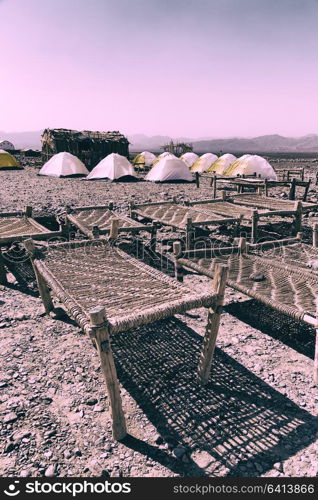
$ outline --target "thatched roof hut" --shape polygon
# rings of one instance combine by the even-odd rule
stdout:
[[[90,170],[109,154],[113,153],[117,153],[123,156],[129,157],[129,142],[127,138],[118,131],[102,132],[85,131],[80,131],[65,129],[45,129],[42,135],[42,156],[44,162],[48,161],[53,155],[62,152],[68,152],[78,157],[86,166]]]

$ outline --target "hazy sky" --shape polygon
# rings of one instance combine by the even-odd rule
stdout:
[[[0,65],[1,80],[0,130],[9,131],[37,130],[46,127],[104,130],[119,130],[129,134],[138,133],[196,137],[252,136],[270,133],[295,136],[318,132],[318,0],[0,0]]]

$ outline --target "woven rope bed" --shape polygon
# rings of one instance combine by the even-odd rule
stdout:
[[[207,226],[220,225],[240,224],[241,220],[239,216],[231,217],[226,217],[211,211],[207,211],[193,207],[187,207],[171,202],[163,202],[161,203],[152,203],[132,206],[131,215],[135,218],[141,218],[155,221],[163,225],[169,226],[175,229],[186,231],[186,244],[188,249],[191,245],[193,233],[196,227],[206,228]]]
[[[37,222],[31,217],[27,215],[27,212],[18,212],[14,213],[0,213],[0,245],[3,245],[22,240],[27,236],[31,236],[35,239],[47,239],[56,235],[62,235],[61,231],[57,232],[52,232]],[[32,213],[30,209],[28,213]]]
[[[227,264],[229,271],[227,285],[272,308],[297,320],[305,322],[317,328],[317,320],[318,276],[303,267],[289,264],[289,245],[285,247],[280,247],[273,251],[282,251],[284,256],[288,256],[287,261],[261,257],[255,254],[240,254],[236,249],[227,255],[217,256],[201,251],[186,252],[187,258],[176,258],[176,276],[182,281],[182,268],[186,267],[209,277],[213,277],[215,266],[219,263]],[[318,342],[316,342],[316,349],[314,375],[315,382],[318,383]],[[254,278],[256,274],[261,274],[263,278],[258,281]]]
[[[118,220],[118,232],[129,232],[133,233],[143,231],[151,231],[151,227],[138,223],[134,220],[122,214],[119,214],[115,212],[107,206],[101,206],[99,207],[81,207],[73,209],[71,213],[67,214],[67,220],[79,229],[85,235],[90,238],[94,238],[94,227],[98,227],[100,234],[109,234],[111,228],[111,224],[114,219]]]
[[[200,210],[211,211],[219,214],[225,217],[241,217],[241,219],[249,222],[251,226],[251,241],[256,242],[258,238],[258,232],[259,220],[279,217],[292,217],[293,221],[292,226],[292,232],[295,233],[299,232],[301,228],[301,216],[302,214],[300,202],[294,202],[293,208],[289,210],[270,210],[267,208],[263,208],[259,210],[256,207],[250,206],[239,205],[233,202],[232,198],[227,198],[225,190],[222,193],[222,198],[218,198],[210,200],[198,201],[190,202],[189,205]]]
[[[262,196],[257,194],[244,193],[242,194],[233,195],[231,198],[235,204],[276,211],[277,210],[294,210],[295,205],[295,201],[291,200],[285,200],[274,198]],[[318,204],[311,203],[307,202],[302,202],[301,204],[303,212],[314,210],[318,208]]]
[[[46,251],[35,249],[32,240],[25,241],[25,245],[31,256],[41,296],[47,313],[54,308],[50,292],[62,302],[68,313],[91,338],[98,349],[111,403],[113,419],[113,434],[116,439],[121,439],[126,433],[125,422],[121,406],[120,394],[110,346],[110,335],[121,332],[160,320],[193,308],[209,307],[208,324],[199,365],[199,379],[203,382],[207,382],[212,360],[210,343],[214,345],[218,329],[226,279],[226,267],[219,267],[210,292],[198,293],[181,285],[171,278],[130,256],[104,240],[100,239],[51,245]]]
[[[296,242],[283,246],[279,246],[272,248],[264,254],[263,253],[261,247],[259,251],[253,249],[252,253],[258,255],[261,253],[268,259],[278,260],[287,264],[291,266],[296,266],[297,269],[302,268],[308,272],[318,274],[318,249],[310,245],[300,242]]]

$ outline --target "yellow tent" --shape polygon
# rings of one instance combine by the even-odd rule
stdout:
[[[205,172],[210,173],[214,173],[221,175],[225,174],[224,173],[231,165],[237,159],[234,155],[230,154],[225,154],[221,156],[208,168],[209,169]]]
[[[152,153],[147,151],[143,151],[143,152],[139,154],[133,159],[133,163],[140,168],[150,167],[153,163],[153,162],[156,158],[156,156]]]
[[[22,168],[14,157],[9,153],[4,150],[0,149],[0,169],[17,169]]]
[[[234,176],[243,175],[247,176],[256,174],[259,178],[268,179],[277,180],[277,176],[272,166],[268,163],[266,159],[258,155],[252,155],[246,154],[239,158],[233,163],[230,166],[224,173],[225,176]]]

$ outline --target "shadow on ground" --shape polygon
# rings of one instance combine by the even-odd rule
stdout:
[[[273,467],[274,462],[286,459],[314,441],[317,430],[317,420],[286,397],[276,391],[222,351],[216,350],[209,383],[204,387],[197,384],[195,378],[202,338],[178,319],[174,318],[148,326],[131,330],[115,337],[112,343],[120,381],[133,397],[161,435],[169,435],[191,451],[191,458],[188,467],[176,465],[176,458],[166,461],[167,451],[160,450],[132,437],[127,438],[125,444],[153,458],[175,472],[182,470],[183,475],[202,476],[206,475],[257,476]]]

